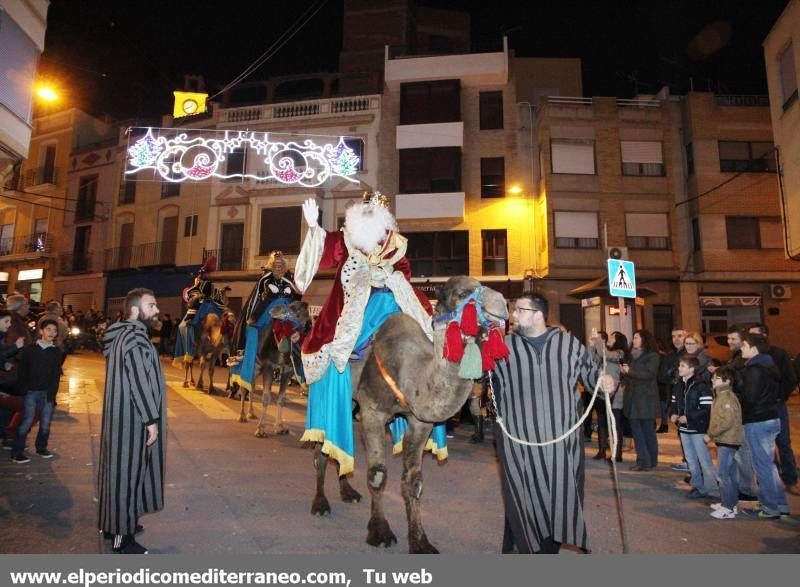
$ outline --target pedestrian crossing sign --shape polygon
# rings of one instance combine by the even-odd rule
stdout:
[[[634,263],[631,261],[616,259],[608,259],[607,263],[608,267],[608,279],[610,295],[614,297],[636,298],[636,288]]]

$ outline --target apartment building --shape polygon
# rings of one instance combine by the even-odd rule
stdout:
[[[543,231],[544,215],[534,189],[531,121],[535,103],[543,94],[581,93],[580,61],[575,59],[515,59],[504,42],[502,49],[494,52],[432,55],[401,54],[387,46],[385,56],[385,82],[381,131],[380,185],[395,195],[394,208],[400,230],[409,240],[408,257],[412,265],[413,281],[434,298],[436,285],[453,275],[470,274],[510,296],[517,295],[539,270],[540,262],[535,240]]]
[[[706,93],[689,93],[681,102],[681,129],[686,168],[686,191],[676,202],[676,213],[686,219],[681,222],[688,250],[681,260],[681,322],[690,328],[700,327],[704,333],[720,333],[732,324],[764,321],[771,329],[771,338],[776,344],[795,352],[800,349],[800,330],[797,322],[800,300],[792,296],[792,285],[800,279],[800,262],[786,258],[777,160],[770,120],[770,103],[766,96],[729,96]]]
[[[786,239],[786,255],[791,258],[800,258],[800,106],[798,102],[798,82],[800,78],[800,0],[790,0],[763,43],[770,102],[770,110],[775,146],[777,151],[782,203],[782,217]]]
[[[7,187],[0,197],[0,292],[6,294],[16,291],[29,296],[33,302],[45,301],[56,295],[54,280],[57,270],[56,257],[61,245],[61,237],[65,212],[73,210],[76,202],[67,195],[68,173],[72,165],[71,153],[84,145],[97,142],[108,136],[112,128],[105,122],[74,108],[38,117],[33,120],[28,156],[18,168],[13,188]]]

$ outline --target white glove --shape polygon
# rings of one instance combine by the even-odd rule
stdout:
[[[310,228],[316,227],[318,223],[317,221],[319,214],[319,208],[314,198],[309,198],[304,202],[302,206],[304,215],[306,222]]]

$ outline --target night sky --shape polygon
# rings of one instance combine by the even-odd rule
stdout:
[[[471,12],[473,42],[494,38],[512,28],[511,45],[519,56],[581,57],[583,61],[585,94],[627,97],[669,85],[674,93],[686,93],[692,76],[695,90],[715,89],[723,93],[767,94],[761,43],[788,0],[761,0],[754,2],[691,0],[630,0],[620,1],[564,0],[517,2],[501,0],[484,1],[424,0],[421,5]],[[64,92],[66,102],[95,114],[107,113],[117,119],[152,118],[171,111],[172,91],[181,87],[184,73],[203,73],[212,89],[232,80],[286,30],[313,1],[233,0],[226,1],[140,0],[136,2],[111,2],[107,0],[52,0],[49,11],[46,44],[40,67],[41,77],[54,79]],[[342,23],[343,0],[329,0],[310,22],[250,79],[293,73],[336,71]]]

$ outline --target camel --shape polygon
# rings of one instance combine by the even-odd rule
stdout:
[[[262,397],[262,410],[255,434],[259,438],[268,436],[266,429],[266,417],[272,397],[271,389],[276,370],[278,374],[279,388],[276,404],[276,415],[273,433],[277,435],[288,434],[289,430],[283,423],[282,414],[287,389],[291,376],[295,369],[295,362],[300,361],[298,352],[296,359],[292,355],[293,347],[299,344],[299,333],[303,332],[309,319],[307,302],[293,301],[290,303],[273,306],[269,311],[272,319],[272,325],[260,342],[256,369],[261,371],[263,388]],[[245,407],[247,394],[241,393],[240,422],[247,422],[249,418],[254,420],[253,393],[249,394],[249,411]],[[290,336],[285,329],[286,324],[293,332]]]
[[[196,385],[196,389],[204,391],[204,373],[207,367],[209,374],[209,387],[208,392],[211,396],[215,393],[214,382],[214,369],[220,359],[224,346],[224,342],[221,327],[221,321],[218,315],[214,314],[208,314],[205,319],[201,329],[201,334],[196,346],[196,352],[200,359],[199,365],[200,373]]]
[[[356,399],[359,403],[362,433],[367,455],[367,482],[372,499],[371,515],[367,528],[367,543],[373,546],[392,546],[397,540],[383,514],[382,495],[387,476],[385,464],[386,423],[398,415],[406,416],[409,425],[403,440],[403,471],[401,485],[408,523],[409,553],[438,553],[437,549],[429,542],[422,526],[420,500],[423,488],[421,467],[424,446],[435,423],[446,420],[460,409],[471,393],[473,380],[458,377],[459,365],[443,358],[445,334],[450,318],[458,319],[459,306],[472,296],[481,309],[485,321],[482,330],[490,321],[502,326],[508,318],[507,302],[498,292],[482,286],[473,277],[452,277],[440,290],[434,318],[433,343],[429,340],[417,323],[407,315],[400,313],[390,316],[378,330],[365,360],[360,364],[351,365]],[[314,460],[317,474],[316,493],[312,506],[312,514],[323,515],[331,510],[324,492],[324,476],[328,458],[317,445]],[[346,476],[340,476],[340,494],[344,501],[358,501],[360,495],[350,487]],[[392,390],[393,383],[402,396]]]

